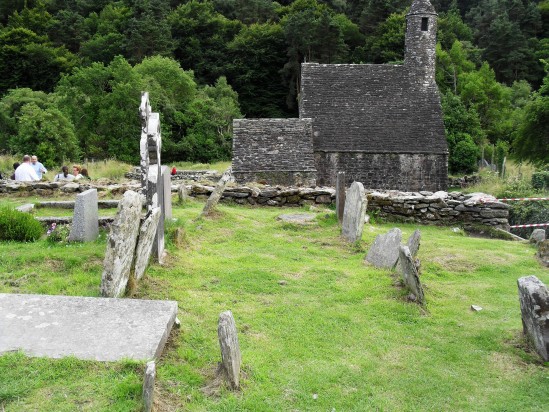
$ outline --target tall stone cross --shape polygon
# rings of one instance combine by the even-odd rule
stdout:
[[[161,211],[161,216],[158,225],[157,231],[153,245],[153,253],[161,263],[164,250],[164,221],[165,217],[164,208],[164,179],[162,179],[161,156],[161,134],[159,113],[152,112],[148,92],[142,92],[139,110],[141,121],[140,157],[141,181],[142,192],[145,196],[145,202],[148,213],[151,213],[155,208],[160,207]]]

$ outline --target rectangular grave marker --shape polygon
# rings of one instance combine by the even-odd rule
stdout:
[[[79,241],[83,242],[96,240],[99,234],[98,215],[98,198],[97,189],[90,189],[76,195],[76,198],[74,208],[74,215],[69,237],[69,241]]]

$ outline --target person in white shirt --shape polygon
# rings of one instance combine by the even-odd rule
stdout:
[[[62,172],[56,175],[54,179],[54,181],[63,181],[67,180],[70,181],[74,180],[74,176],[73,175],[68,173],[68,167],[66,166],[62,166]]]
[[[48,173],[47,172],[47,170],[42,163],[38,161],[37,156],[33,155],[31,158],[31,165],[35,171],[40,180],[42,179],[42,174]]]
[[[31,158],[28,154],[23,157],[23,163],[17,167],[14,174],[16,181],[27,181],[29,182],[34,181],[39,181],[38,175],[36,173],[31,164]]]

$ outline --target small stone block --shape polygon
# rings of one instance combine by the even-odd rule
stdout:
[[[154,388],[156,372],[156,367],[154,361],[147,362],[145,373],[143,385],[143,412],[151,412],[153,404],[154,398]]]
[[[241,355],[235,322],[231,311],[221,312],[219,317],[218,328],[218,337],[221,350],[222,362],[223,368],[226,374],[229,386],[233,389],[239,389],[239,383],[241,363]]]
[[[528,341],[532,343],[538,353],[545,362],[549,361],[549,292],[546,286],[535,276],[528,276],[517,279],[522,319],[523,329],[525,335]]]
[[[99,219],[98,212],[98,195],[96,189],[90,189],[76,195],[73,220],[68,240],[71,241],[81,241],[79,242],[95,241],[99,234],[99,227],[98,223]]]
[[[343,237],[350,242],[361,241],[367,206],[367,198],[362,183],[354,181],[351,185],[348,191],[347,190],[343,216],[341,233]]]

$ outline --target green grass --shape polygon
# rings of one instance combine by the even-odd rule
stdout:
[[[352,246],[341,240],[333,211],[317,211],[317,224],[303,227],[276,221],[277,216],[297,209],[257,208],[221,205],[214,217],[195,221],[204,204],[192,201],[183,206],[173,205],[176,222],[169,224],[168,239],[169,258],[164,266],[151,265],[134,297],[178,300],[181,329],[174,334],[157,367],[157,410],[206,411],[457,411],[542,411],[549,402],[549,367],[526,349],[522,338],[516,279],[532,273],[549,285],[549,274],[533,257],[535,250],[527,244],[468,237],[444,227],[421,227],[422,242],[419,254],[427,303],[425,309],[406,301],[406,291],[401,288],[396,274],[363,265],[363,257],[377,234],[387,232],[395,224],[366,225],[362,242]],[[6,411],[109,410],[139,411],[143,364],[105,364],[68,359],[60,360],[34,359],[11,353],[0,358],[0,403]],[[0,292],[33,293],[98,296],[105,245],[105,234],[96,243],[51,245],[44,241],[28,244],[0,243]],[[217,340],[217,320],[220,312],[231,309],[237,324],[243,361],[242,390],[236,393],[221,388],[218,395],[206,395],[202,389],[212,383],[220,353]],[[176,227],[184,227],[185,237],[180,243],[171,239]],[[399,224],[406,238],[418,226]],[[481,305],[484,309],[477,313],[470,311],[470,304]]]

